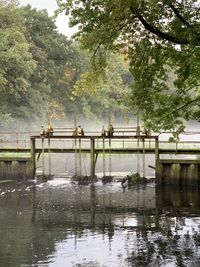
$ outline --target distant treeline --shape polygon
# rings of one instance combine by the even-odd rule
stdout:
[[[11,125],[17,122],[35,121],[42,120],[62,120],[71,116],[76,113],[86,117],[102,117],[110,111],[113,113],[118,113],[125,110],[124,103],[124,97],[130,91],[129,86],[132,82],[131,75],[128,70],[128,67],[121,55],[109,54],[109,62],[104,74],[101,78],[93,77],[90,68],[91,54],[87,51],[81,49],[78,43],[59,33],[56,27],[54,17],[50,17],[46,10],[38,11],[30,6],[20,7],[14,4],[4,3],[7,1],[0,1],[0,107],[0,126]]]

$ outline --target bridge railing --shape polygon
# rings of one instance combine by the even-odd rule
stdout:
[[[140,149],[146,150],[151,149],[155,149],[155,140],[147,136],[141,135],[141,140],[140,137],[136,138],[129,139],[128,136],[136,136],[136,131],[135,133],[133,128],[126,129],[116,128],[114,135],[115,139],[108,139],[110,138],[101,139],[97,137],[101,136],[101,132],[97,131],[89,131],[85,133],[85,137],[90,136],[94,136],[95,140],[95,149],[107,149],[111,148],[120,149]],[[175,142],[169,142],[168,138],[173,132],[164,132],[159,135],[159,149],[167,152],[169,150],[174,150],[175,154],[178,150],[182,150],[187,149],[196,152],[200,151],[200,132],[186,132],[180,135],[180,140]],[[39,135],[39,133],[37,132],[26,131],[22,132],[12,132],[6,131],[4,132],[0,132],[0,148],[30,149],[30,136]],[[51,148],[79,148],[77,147],[86,148],[90,148],[90,137],[84,139],[77,137],[76,139],[72,138],[64,139],[62,138],[50,139]],[[55,129],[54,136],[72,136],[72,128],[68,128],[64,129]],[[37,147],[40,148],[42,147],[42,139],[38,137],[37,143]],[[48,146],[48,138],[44,138],[44,142],[45,146]],[[120,139],[116,139],[119,135]]]
[[[0,147],[3,148],[14,148],[18,149],[19,148],[30,149],[30,136],[37,135],[39,134],[39,132],[27,131],[1,131],[0,134]],[[64,136],[69,135],[67,136],[73,135],[73,128],[63,128],[59,127],[54,129],[54,135]],[[126,136],[132,134],[134,134],[134,127],[122,130],[119,129],[121,128],[116,128],[115,133],[115,135],[121,135]],[[69,145],[69,140],[65,141],[56,139],[58,140],[51,140],[51,143],[59,146],[66,145],[63,143],[68,143]],[[86,133],[85,131],[85,136],[92,136],[90,135],[96,136],[96,137],[101,135],[101,131],[87,131]],[[88,140],[84,140],[84,143],[90,142]]]
[[[30,136],[38,133],[34,132],[28,131],[17,131],[13,132],[7,131],[1,131],[0,134],[0,148],[17,148],[15,149],[25,148],[30,149]]]

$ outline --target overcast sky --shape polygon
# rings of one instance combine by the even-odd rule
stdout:
[[[19,0],[19,2],[21,5],[25,5],[29,4],[33,7],[39,9],[47,9],[49,15],[53,15],[54,11],[57,7],[57,5],[56,0]],[[58,28],[59,32],[60,32],[68,36],[71,36],[74,32],[75,30],[69,28],[68,26],[68,22],[67,18],[64,14],[60,14],[57,19],[56,24]]]

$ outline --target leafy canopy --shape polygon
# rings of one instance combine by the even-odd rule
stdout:
[[[0,1],[0,40],[1,38],[0,47],[0,124],[13,119],[13,113],[15,113],[15,109],[21,105],[21,101],[26,95],[30,85],[29,78],[33,71],[36,66],[35,62],[33,59],[32,55],[29,51],[30,46],[26,39],[24,29],[24,25],[23,20],[21,16],[21,12],[16,6],[12,4],[6,5],[5,0],[2,5]]]
[[[117,0],[113,1],[107,0],[57,0],[60,9],[65,11],[71,18],[70,22],[71,26],[78,25],[79,30],[75,37],[80,39],[83,45],[93,51],[96,57],[99,50],[104,49],[117,50],[126,54],[130,62],[130,70],[134,78],[133,90],[131,98],[129,102],[135,113],[138,109],[146,126],[156,129],[162,128],[167,129],[171,129],[178,125],[182,124],[183,119],[187,120],[191,118],[200,119],[200,113],[198,108],[200,97],[199,93],[200,83],[200,6],[199,0],[187,0],[183,1],[175,0]]]

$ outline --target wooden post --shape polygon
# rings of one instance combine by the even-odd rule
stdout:
[[[75,137],[74,142],[75,152],[74,156],[75,158],[75,169],[74,167],[75,171],[74,176],[76,177],[78,175],[77,170],[77,140]]]
[[[76,177],[78,174],[78,167],[77,169],[78,162],[77,155],[78,157],[77,152],[77,139],[76,138],[74,139],[75,153],[74,155],[75,159],[75,171],[74,176]],[[76,137],[77,132],[76,134],[76,131],[77,123],[76,114],[74,114],[74,127],[73,131]]]
[[[139,153],[140,140],[141,139],[137,138],[137,150],[138,148],[137,155],[137,173],[140,173],[140,151]],[[137,123],[136,132],[136,136],[138,136],[139,138],[140,134],[140,117],[139,108],[138,106],[137,115]]]
[[[42,174],[44,179],[45,169],[44,171],[45,166],[45,162],[44,153],[44,137],[42,137]]]
[[[111,177],[112,166],[111,155],[111,136],[109,139],[109,176]]]
[[[143,171],[143,177],[145,177],[145,138],[142,139],[143,151],[143,156],[142,154],[143,160],[143,167],[142,165]]]
[[[49,176],[51,176],[51,155],[50,142],[50,138],[48,138],[48,150],[49,164]]]
[[[31,147],[31,157],[32,161],[33,175],[33,179],[35,177],[36,171],[36,164],[35,153],[36,155],[35,150],[35,138],[30,137],[32,138],[30,139]]]
[[[79,138],[79,173],[80,179],[82,176],[82,155],[81,142],[81,138]]]
[[[140,153],[139,155],[140,151],[139,153],[139,147],[140,143],[139,145],[140,140],[141,139],[137,138],[137,173],[140,173],[140,162],[139,157],[140,159]]]
[[[92,138],[90,140],[90,147],[91,151],[90,156],[91,157],[90,162],[91,163],[90,166],[91,166],[90,169],[90,175],[92,179],[94,178],[95,174],[95,140],[96,139]]]
[[[158,162],[159,160],[159,142],[158,137],[155,137],[155,167]]]
[[[102,140],[103,144],[103,178],[106,174],[105,169],[105,139],[104,136]]]
[[[159,140],[157,136],[155,139],[155,161],[156,175],[156,179],[159,175],[158,173],[159,165]]]

